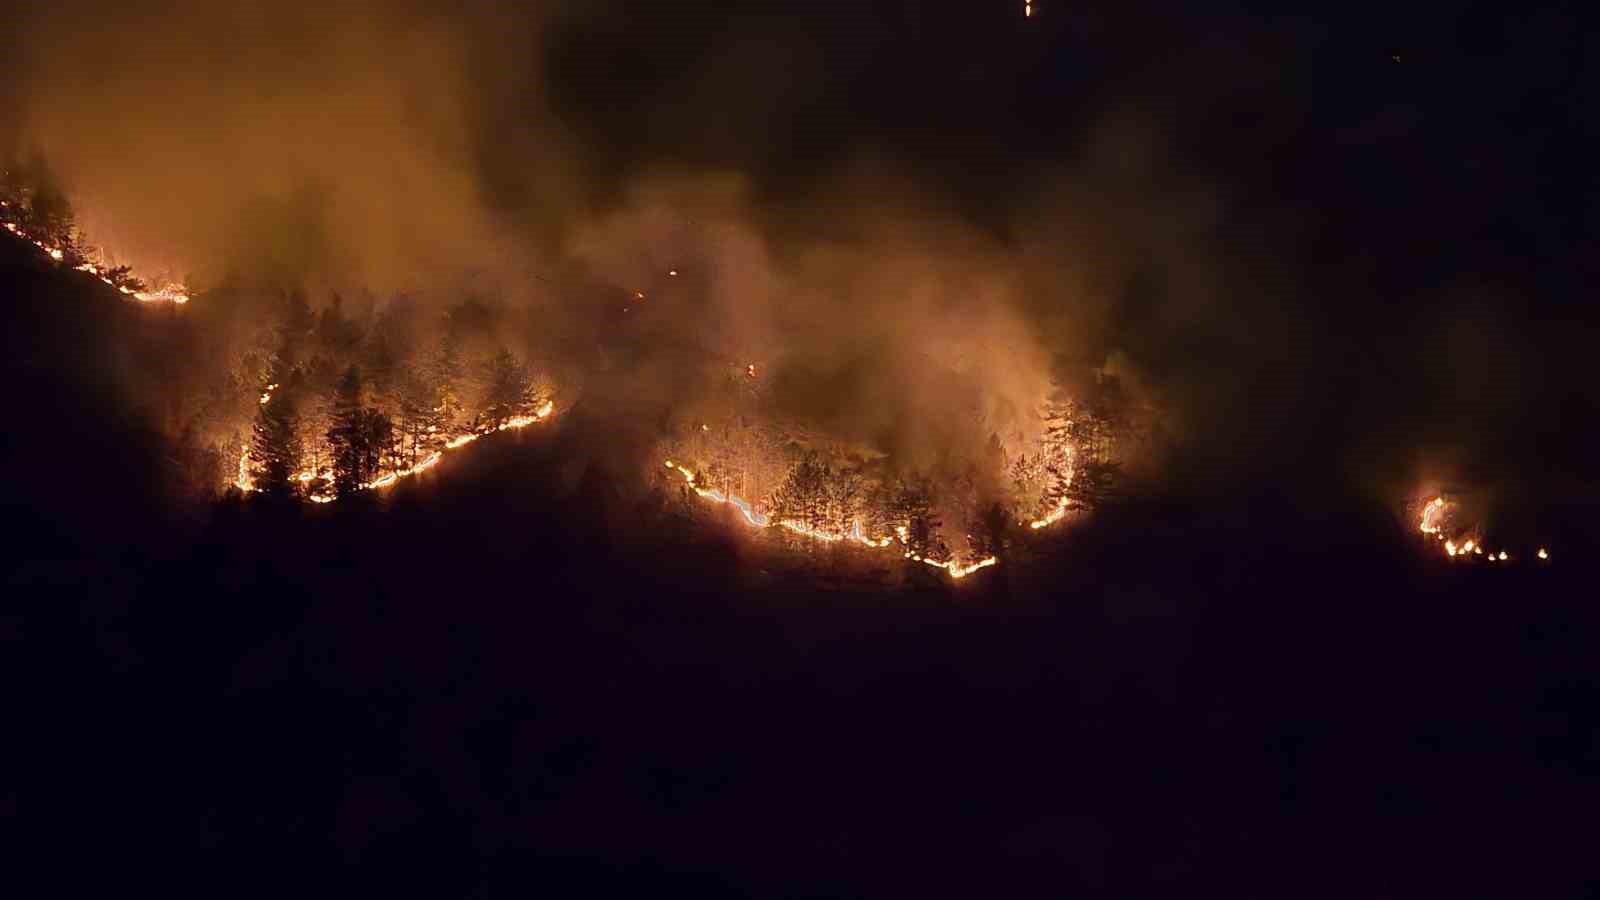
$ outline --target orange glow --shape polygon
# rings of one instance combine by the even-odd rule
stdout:
[[[158,290],[136,292],[126,287],[118,285],[104,276],[102,267],[92,262],[87,261],[74,266],[74,270],[97,276],[104,284],[115,288],[121,293],[143,302],[170,302],[181,305],[189,300],[189,292],[182,286],[169,283]],[[64,262],[65,252],[29,234],[14,223],[5,223],[6,230],[33,243],[51,259],[57,262]]]
[[[433,451],[408,468],[393,470],[359,486],[360,490],[382,489],[393,485],[400,479],[416,475],[437,465],[446,451],[464,446],[491,432],[464,432],[445,441],[442,449]],[[512,417],[496,427],[494,431],[520,429],[547,419],[554,411],[553,400],[546,400],[529,415]],[[249,469],[249,450],[247,445],[239,459],[237,476],[233,484],[247,494],[256,490]],[[321,478],[331,483],[333,472],[327,468],[319,471],[303,470],[290,477],[306,485]],[[317,503],[327,503],[337,498],[330,492],[307,493],[306,498]],[[267,385],[259,401],[263,405],[270,401],[277,384]]]
[[[1509,562],[1514,561],[1507,550],[1492,551],[1486,550],[1478,528],[1474,526],[1467,528],[1456,527],[1451,520],[1456,504],[1439,494],[1422,505],[1418,526],[1420,532],[1433,538],[1444,550],[1447,557],[1452,558],[1482,557],[1490,562]],[[1548,552],[1540,547],[1536,555],[1539,560],[1548,560]]]
[[[884,536],[875,538],[864,535],[859,520],[853,521],[850,530],[845,533],[816,528],[805,523],[788,520],[774,521],[768,516],[755,510],[749,502],[737,496],[712,488],[698,486],[695,472],[684,466],[669,459],[664,462],[665,468],[682,476],[685,484],[699,496],[715,503],[733,505],[738,508],[749,526],[762,529],[776,527],[804,537],[826,543],[851,542],[878,549],[886,548],[895,542],[896,537]],[[979,570],[998,564],[998,558],[991,556],[966,564],[953,560],[936,560],[905,552],[902,556],[945,571],[953,578],[959,579]],[[901,525],[895,528],[900,544],[906,544],[910,538],[907,526]]]

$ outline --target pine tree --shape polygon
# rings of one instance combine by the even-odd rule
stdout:
[[[409,467],[415,464],[422,455],[422,448],[430,436],[429,427],[437,429],[434,409],[433,394],[422,374],[414,366],[404,366],[398,372],[394,389],[397,413],[396,434],[398,441],[398,459],[404,464],[399,467]]]
[[[47,176],[32,191],[29,201],[27,226],[30,231],[48,244],[60,246],[72,240],[75,229],[75,221],[73,211],[65,194]]]
[[[131,275],[131,266],[124,265],[101,270],[100,274],[115,287],[128,292],[136,292],[145,290],[147,285],[141,280]]]
[[[463,413],[463,405],[461,397],[461,367],[457,340],[447,331],[435,346],[424,364],[423,376],[430,390],[431,398],[427,427],[434,429],[434,434],[446,434],[451,432]]]
[[[808,529],[819,530],[827,527],[826,500],[827,485],[832,473],[815,450],[806,452],[789,471],[773,497],[772,505],[772,518],[776,521],[787,521]]]
[[[1120,463],[1103,459],[1091,458],[1078,465],[1066,495],[1070,508],[1090,510],[1097,508],[1114,498],[1121,472]]]
[[[1073,402],[1058,391],[1055,399],[1046,404],[1043,414],[1045,425],[1040,458],[1038,462],[1043,474],[1042,507],[1046,509],[1057,509],[1065,502],[1073,479],[1076,460],[1075,446],[1078,427],[1077,423],[1078,410]]]
[[[497,424],[522,413],[527,403],[531,382],[526,369],[510,351],[502,348],[486,365],[483,409],[491,422]]]
[[[982,514],[975,530],[969,541],[973,555],[978,558],[1003,555],[1008,544],[1011,524],[1011,515],[1000,503],[994,502]]]
[[[914,556],[925,558],[942,558],[948,555],[948,550],[938,533],[941,523],[933,510],[932,488],[924,478],[905,481],[896,495],[894,506],[898,527],[904,529],[903,539],[906,551]]]
[[[348,496],[357,492],[377,476],[392,435],[392,424],[380,411],[362,405],[362,378],[358,367],[350,366],[340,381],[336,397],[333,426],[328,433],[328,438],[333,447],[334,488],[338,496]]]
[[[262,402],[258,403],[256,420],[253,426],[249,448],[249,458],[251,479],[256,489],[269,495],[288,496],[294,493],[296,486],[294,476],[298,469],[300,453],[297,425],[295,385],[290,384],[290,376],[282,371],[282,366],[275,365],[269,371],[269,381],[262,386]]]
[[[854,525],[862,517],[864,496],[863,483],[860,473],[854,470],[832,471],[823,484],[823,519],[828,530],[838,534],[850,534]]]

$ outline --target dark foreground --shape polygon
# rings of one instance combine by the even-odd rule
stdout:
[[[168,450],[121,414],[116,377],[73,375],[67,344],[98,361],[113,343],[38,309],[9,338],[3,500],[11,524],[0,625],[9,762],[0,813],[23,833],[6,856],[40,868],[64,892],[150,884],[183,893],[445,896],[691,892],[697,896],[1144,895],[1224,889],[1234,896],[1582,895],[1596,884],[1591,817],[1600,802],[1600,697],[1592,657],[1600,634],[1590,566],[1577,546],[1547,568],[1467,572],[1420,559],[1391,519],[1294,490],[1155,503],[1127,509],[955,590],[936,579],[884,593],[838,590],[761,566],[731,534],[676,529],[620,485],[634,472],[561,469],[584,423],[486,445],[439,477],[379,503],[303,509],[226,503],[197,517],[170,502]]]

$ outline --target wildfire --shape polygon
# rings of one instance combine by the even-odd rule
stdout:
[[[1476,529],[1466,529],[1452,532],[1450,514],[1455,505],[1442,496],[1436,496],[1423,505],[1418,524],[1420,533],[1429,537],[1442,548],[1448,558],[1484,557],[1488,562],[1509,562],[1514,560],[1506,550],[1487,551],[1483,545],[1482,539],[1475,534]],[[1549,560],[1547,548],[1540,547],[1535,556],[1540,560]]]
[[[1069,500],[1065,493],[1066,489],[1070,487],[1076,471],[1076,466],[1071,464],[1073,460],[1069,451],[1067,473],[1062,489],[1063,495],[1045,515],[1028,523],[1031,530],[1037,530],[1045,528],[1058,522],[1066,515],[1069,505]]]
[[[665,460],[665,467],[680,474],[688,486],[699,496],[719,504],[731,504],[738,508],[749,526],[757,528],[778,527],[813,540],[829,543],[851,542],[878,549],[889,547],[897,540],[903,545],[909,544],[909,530],[904,526],[896,526],[896,536],[872,538],[864,534],[859,520],[853,521],[848,533],[815,528],[805,523],[791,520],[774,521],[768,516],[755,510],[749,502],[735,495],[698,485],[693,470],[671,460]],[[902,556],[945,571],[953,578],[960,579],[978,570],[998,564],[998,557],[990,556],[965,565],[955,560],[940,560],[921,556],[907,550]]]
[[[86,261],[72,267],[77,271],[93,275],[105,284],[116,289],[122,294],[143,302],[169,302],[179,305],[187,303],[190,297],[187,288],[170,282],[156,291],[135,291],[125,285],[121,285],[105,275],[106,269],[98,264]],[[7,231],[32,243],[52,260],[59,263],[65,261],[65,251],[26,232],[15,223],[7,222],[3,225]]]
[[[554,412],[554,400],[545,400],[531,415],[515,416],[501,423],[490,432],[464,432],[445,441],[443,449],[434,451],[410,467],[391,471],[360,485],[359,490],[371,490],[387,488],[401,479],[418,474],[435,466],[442,458],[444,452],[462,447],[493,431],[521,429],[545,420]],[[249,449],[247,445],[240,456],[235,484],[242,492],[249,493],[257,490],[249,472]],[[309,484],[320,479],[331,482],[333,473],[330,469],[325,468],[318,470],[304,469],[290,477],[303,484]],[[331,492],[306,493],[306,498],[316,503],[327,503],[337,498]],[[259,401],[262,405],[269,402],[278,384],[267,385]]]

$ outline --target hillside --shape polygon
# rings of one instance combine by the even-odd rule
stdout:
[[[7,818],[31,822],[20,856],[54,860],[57,884],[162,882],[245,893],[336,889],[433,895],[684,890],[706,895],[1158,893],[1180,881],[1259,893],[1370,893],[1378,883],[1428,893],[1579,893],[1592,871],[1581,817],[1600,800],[1600,707],[1591,668],[1600,622],[1588,592],[1592,565],[1576,550],[1558,567],[1470,571],[1415,552],[1406,523],[1296,484],[1210,497],[1163,496],[1120,507],[966,582],[894,577],[892,591],[840,584],[729,530],[689,523],[600,453],[581,406],[550,429],[497,436],[390,493],[320,506],[237,499],[201,505],[182,491],[181,463],[158,426],[161,368],[182,336],[181,320],[35,262],[0,239],[0,295],[7,310],[3,503],[14,525],[5,562],[4,676],[12,688],[13,782],[0,797]]]

